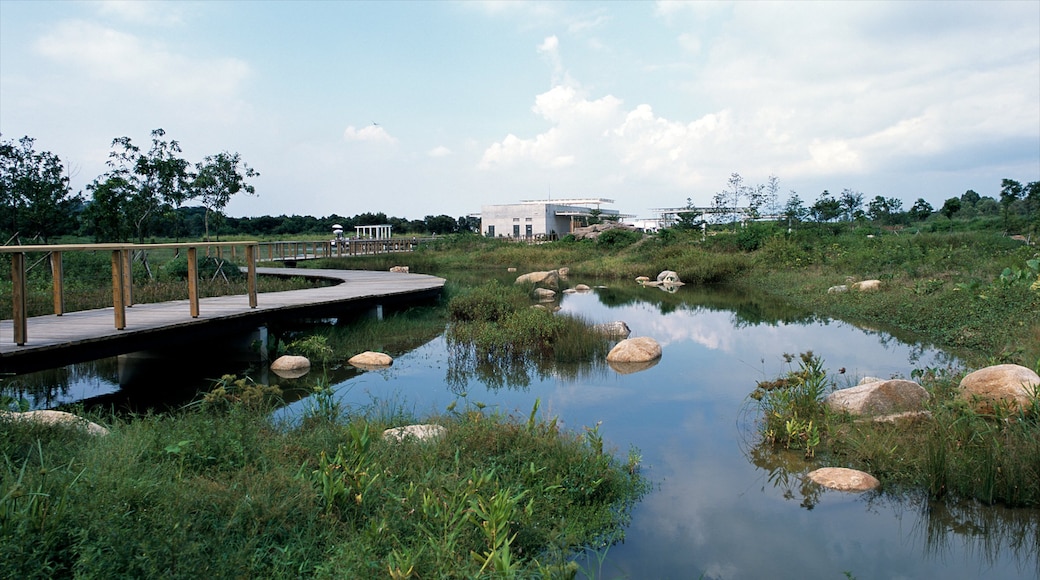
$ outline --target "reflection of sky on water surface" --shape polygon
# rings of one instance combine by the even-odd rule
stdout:
[[[977,548],[979,539],[945,532],[941,551],[929,546],[922,530],[930,521],[917,504],[901,503],[889,497],[823,492],[812,510],[803,507],[796,474],[788,488],[773,485],[767,471],[752,464],[743,433],[755,409],[746,407],[747,395],[759,380],[775,377],[789,368],[782,356],[812,350],[822,357],[829,372],[844,366],[850,383],[862,376],[908,376],[913,369],[946,364],[942,353],[903,344],[882,333],[864,331],[843,322],[801,324],[737,324],[734,312],[692,306],[673,309],[665,315],[654,305],[642,301],[609,308],[591,293],[565,296],[562,312],[579,314],[593,322],[624,320],[636,335],[651,336],[663,344],[662,362],[643,372],[622,376],[603,365],[576,381],[532,375],[530,387],[490,389],[480,384],[468,384],[466,402],[481,402],[525,418],[538,398],[543,417],[558,416],[563,426],[574,430],[601,423],[600,432],[622,457],[632,445],[642,452],[644,471],[655,487],[635,508],[625,543],[611,547],[603,563],[601,577],[685,578],[843,578],[846,570],[858,578],[1032,578],[1038,571],[1035,553],[1017,561],[1007,548],[993,554]],[[339,395],[349,406],[366,406],[381,401],[407,409],[419,418],[442,410],[457,397],[445,380],[449,361],[443,336],[397,358],[391,369],[362,373],[337,385]],[[298,417],[311,402],[303,399],[278,412],[280,418]]]
[[[654,305],[639,303],[607,308],[594,293],[565,296],[562,312],[579,314],[591,322],[625,321],[636,335],[652,336],[663,345],[662,361],[649,370],[622,376],[605,367],[578,381],[534,377],[528,388],[492,390],[470,383],[466,397],[525,417],[539,398],[543,416],[558,416],[565,427],[576,429],[601,423],[600,431],[623,457],[632,445],[642,452],[645,472],[655,487],[635,509],[625,543],[610,548],[598,576],[640,578],[778,578],[843,578],[846,570],[859,578],[998,578],[1033,577],[1036,563],[1026,562],[1022,571],[1006,552],[989,559],[951,535],[949,547],[940,555],[930,555],[920,532],[922,516],[916,505],[870,500],[871,496],[823,492],[812,510],[804,509],[797,480],[791,483],[794,495],[790,498],[747,458],[741,425],[748,420],[746,398],[758,380],[774,377],[788,369],[782,354],[812,350],[821,356],[830,372],[845,366],[849,382],[864,376],[908,376],[913,369],[941,365],[947,358],[841,322],[804,325],[783,323],[735,326],[732,312],[696,308],[676,309],[663,315]],[[456,398],[443,381],[448,362],[442,337],[398,359],[391,370],[366,374],[345,384],[345,400],[361,406],[378,397],[402,401],[419,416],[442,410]]]

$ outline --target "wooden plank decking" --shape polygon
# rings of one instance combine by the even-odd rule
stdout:
[[[126,327],[122,330],[115,329],[113,308],[109,308],[35,317],[28,319],[28,341],[22,346],[14,345],[12,320],[0,320],[0,372],[11,372],[32,360],[32,366],[39,367],[41,359],[65,359],[70,351],[87,349],[126,352],[145,348],[148,342],[164,334],[175,332],[195,332],[200,336],[229,323],[261,325],[268,319],[354,302],[359,303],[435,295],[442,290],[444,279],[428,275],[352,270],[257,268],[257,274],[330,278],[341,280],[339,284],[327,287],[259,294],[257,308],[250,308],[247,295],[200,298],[199,316],[192,319],[188,300],[148,304],[136,304],[125,312]]]

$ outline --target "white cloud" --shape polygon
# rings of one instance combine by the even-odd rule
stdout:
[[[343,136],[345,141],[354,141],[387,144],[391,145],[397,143],[397,139],[393,137],[381,126],[374,124],[365,126],[359,129],[350,124],[345,130]]]
[[[232,58],[213,58],[193,59],[177,53],[161,43],[148,40],[91,22],[73,20],[59,23],[54,30],[38,39],[34,46],[40,54],[73,70],[75,75],[85,77],[90,81],[115,82],[128,89],[170,99],[206,99],[234,96],[251,73],[246,62]]]
[[[448,148],[444,146],[437,146],[429,151],[427,154],[430,157],[437,158],[446,157],[452,154],[452,151]]]

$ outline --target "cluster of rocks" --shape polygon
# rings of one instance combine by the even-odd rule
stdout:
[[[571,233],[577,241],[585,239],[595,240],[599,235],[608,230],[619,229],[636,232],[641,230],[632,225],[615,222],[603,222],[605,223],[596,224],[585,227],[579,227],[574,229]]]
[[[310,360],[303,356],[293,355],[284,355],[275,360],[269,368],[281,378],[292,379],[298,378],[307,374],[311,366]],[[357,368],[364,370],[376,370],[386,368],[393,364],[393,358],[384,353],[366,351],[350,358],[347,362]]]
[[[643,286],[654,287],[670,287],[672,288],[684,285],[679,276],[675,271],[669,270],[664,270],[657,275],[656,280],[652,280],[646,276],[639,276],[634,280],[639,284]]]
[[[827,396],[824,403],[834,412],[846,412],[863,420],[892,423],[927,420],[931,417],[926,408],[931,395],[915,381],[897,379],[887,380],[867,376],[856,386],[835,391]],[[992,413],[997,406],[1015,412],[1028,408],[1032,403],[1040,386],[1040,375],[1021,365],[1003,364],[983,368],[968,374],[960,382],[957,396],[981,413]],[[863,472],[842,468],[825,468],[807,474],[813,481],[830,488],[845,491],[864,491],[879,486],[877,479]]]
[[[864,280],[857,282],[852,282],[850,278],[846,284],[832,286],[828,288],[827,293],[830,294],[847,292],[850,290],[864,292],[880,290],[881,284],[880,280],[874,279]]]

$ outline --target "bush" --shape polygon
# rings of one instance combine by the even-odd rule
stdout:
[[[217,280],[238,281],[244,279],[245,275],[237,265],[227,260],[211,257],[201,257],[197,257],[197,271],[200,280]],[[158,277],[160,281],[177,281],[188,280],[188,264],[186,255],[182,255],[172,259],[160,267]]]
[[[620,249],[631,245],[641,240],[643,237],[642,233],[622,228],[613,228],[600,233],[596,240],[596,244],[601,247],[611,249]]]

